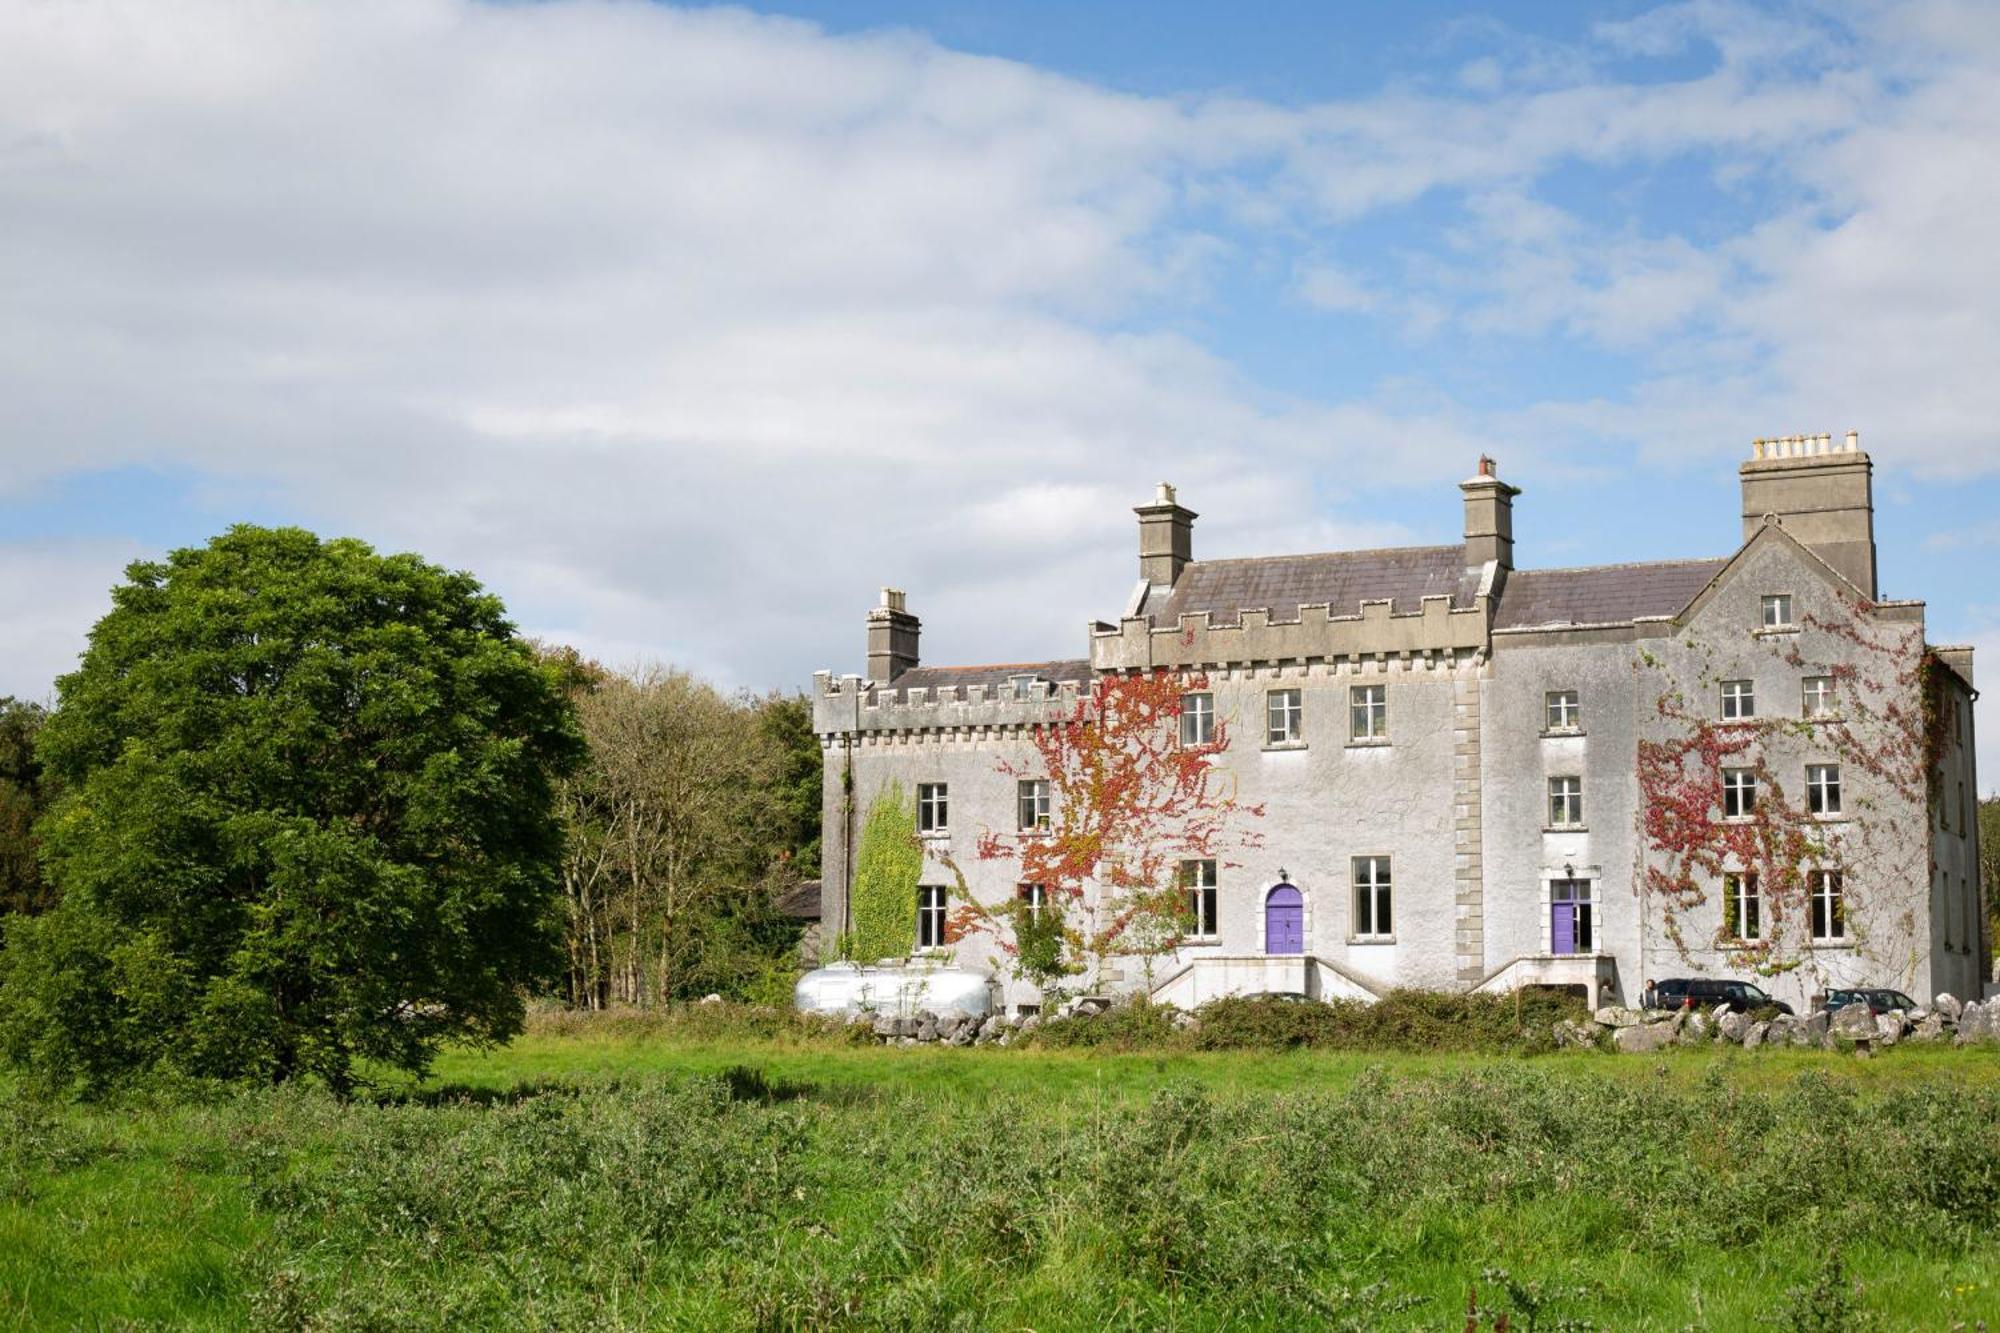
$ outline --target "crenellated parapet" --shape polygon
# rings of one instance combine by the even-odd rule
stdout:
[[[992,732],[1035,727],[1065,721],[1074,716],[1085,688],[1073,681],[1022,680],[1014,682],[899,688],[875,684],[858,675],[835,676],[830,671],[815,672],[813,698],[814,730],[823,737],[839,734],[895,734],[960,731]]]
[[[1099,672],[1116,672],[1171,668],[1203,668],[1278,661],[1330,660],[1340,658],[1442,656],[1448,659],[1483,652],[1487,646],[1491,599],[1483,588],[1471,607],[1454,607],[1448,595],[1425,596],[1420,612],[1396,613],[1390,601],[1362,601],[1359,615],[1334,615],[1329,604],[1301,605],[1296,619],[1273,620],[1269,609],[1244,609],[1235,624],[1214,625],[1206,611],[1182,615],[1174,626],[1158,626],[1145,616],[1127,616],[1115,626],[1099,623],[1091,633],[1091,666]]]

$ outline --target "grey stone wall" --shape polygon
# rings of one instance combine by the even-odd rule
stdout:
[[[1341,666],[1238,668],[1207,673],[1207,687],[1231,739],[1216,781],[1247,807],[1263,806],[1262,818],[1242,814],[1237,826],[1262,838],[1255,851],[1226,850],[1218,874],[1218,932],[1155,964],[1156,981],[1190,958],[1264,952],[1264,897],[1285,870],[1306,899],[1306,951],[1342,964],[1373,984],[1449,988],[1457,982],[1453,760],[1455,685],[1478,681],[1476,665],[1452,668],[1418,659]],[[1020,704],[995,700],[985,721],[973,721],[965,704],[897,704],[845,714],[876,727],[829,740],[823,908],[829,937],[842,927],[850,868],[843,831],[864,825],[870,804],[894,782],[912,799],[918,783],[945,782],[950,796],[950,831],[926,837],[926,883],[956,888],[954,863],[971,894],[991,905],[1015,894],[1020,878],[1015,862],[980,860],[978,841],[987,830],[1014,835],[1018,776],[1003,769],[1009,763],[1032,770],[1038,760]],[[1365,942],[1352,940],[1352,858],[1387,854],[1393,873],[1393,937]],[[1350,742],[1349,690],[1368,682],[1386,685],[1389,735],[1386,745]],[[1265,745],[1266,695],[1277,688],[1300,688],[1303,697],[1302,744],[1276,747]],[[978,934],[952,949],[956,961],[992,967],[1003,976],[1011,963],[990,937]],[[1133,987],[1145,981],[1138,961],[1113,964],[1114,986]],[[1031,987],[1007,980],[1008,1005],[1039,1001]],[[854,808],[848,820],[841,768],[851,762]],[[837,721],[851,701],[834,696],[822,717]],[[910,724],[928,714],[940,724],[926,730]]]
[[[1244,820],[1263,840],[1260,848],[1219,869],[1219,937],[1184,949],[1181,958],[1264,953],[1264,897],[1284,873],[1306,899],[1306,952],[1334,961],[1372,985],[1450,987],[1455,981],[1456,890],[1453,791],[1454,683],[1478,669],[1390,659],[1382,663],[1245,668],[1208,673],[1218,713],[1231,727],[1231,744],[1219,761],[1223,779],[1246,806],[1262,806],[1263,818]],[[1353,858],[1384,855],[1392,859],[1392,938],[1364,941],[1354,938]],[[1388,743],[1356,743],[1349,739],[1349,690],[1373,682],[1387,686]],[[1303,745],[1278,749],[1264,745],[1266,696],[1278,687],[1302,690]]]
[[[1484,747],[1486,965],[1489,972],[1550,949],[1550,883],[1559,878],[1585,878],[1592,884],[1593,949],[1616,958],[1619,993],[1634,999],[1643,980],[1639,931],[1639,902],[1634,890],[1637,706],[1634,674],[1635,642],[1631,632],[1565,632],[1550,634],[1496,634],[1490,673],[1484,684]],[[1585,824],[1582,831],[1549,831],[1548,778],[1582,776]],[[1577,691],[1581,725],[1575,735],[1546,732],[1545,695],[1556,690]]]
[[[1800,720],[1802,678],[1850,670],[1885,703],[1897,697],[1894,659],[1861,646],[1856,637],[1887,645],[1912,634],[1921,643],[1921,606],[1892,604],[1861,614],[1798,548],[1772,529],[1753,542],[1707,598],[1698,602],[1675,633],[1642,645],[1659,666],[1640,669],[1636,682],[1640,736],[1665,740],[1683,729],[1660,717],[1654,703],[1665,690],[1678,690],[1690,710],[1718,719],[1722,679],[1753,680],[1759,717]],[[1924,805],[1842,755],[1841,734],[1849,747],[1882,748],[1896,739],[1850,715],[1841,720],[1767,731],[1759,750],[1791,802],[1803,807],[1807,763],[1841,763],[1844,815],[1823,825],[1845,874],[1850,938],[1846,943],[1807,945],[1805,922],[1795,918],[1788,927],[1795,970],[1770,979],[1765,989],[1799,1007],[1828,986],[1883,985],[1922,995],[1934,990],[1928,929],[1929,852]],[[1744,955],[1713,945],[1723,920],[1719,882],[1709,886],[1709,902],[1682,919],[1682,941],[1675,943],[1657,903],[1647,913],[1641,965],[1652,973],[1746,975]],[[1769,593],[1791,596],[1794,631],[1763,630],[1761,598]],[[1815,627],[1815,621],[1848,626],[1847,633]],[[1917,707],[1913,692],[1904,691],[1903,707]],[[1664,863],[1651,855],[1639,865]]]

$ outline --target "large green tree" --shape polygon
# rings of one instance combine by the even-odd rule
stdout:
[[[346,1090],[365,1060],[421,1071],[444,1040],[500,1040],[520,1029],[524,988],[558,971],[560,828],[552,812],[552,783],[580,760],[581,742],[566,695],[475,580],[406,554],[381,556],[357,540],[322,541],[304,530],[239,526],[206,545],[130,566],[40,737],[38,755],[63,792],[40,824],[45,867],[62,897],[48,914],[11,921],[0,965],[0,1049],[48,1085],[95,1091],[152,1068],[217,1079],[281,1081],[309,1074]]]

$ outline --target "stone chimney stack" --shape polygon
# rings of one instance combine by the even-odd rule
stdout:
[[[1191,561],[1191,527],[1198,515],[1177,503],[1173,486],[1161,482],[1154,503],[1134,508],[1139,520],[1141,577],[1149,583],[1159,588],[1172,588],[1184,566]]]
[[[904,672],[919,665],[920,620],[907,612],[905,594],[902,590],[883,587],[881,605],[869,611],[867,619],[867,681],[877,684],[890,684]]]
[[[1872,506],[1872,462],[1858,447],[1858,433],[1850,430],[1838,444],[1830,434],[1754,440],[1752,460],[1740,466],[1744,540],[1753,536],[1768,515],[1778,517],[1788,533],[1806,545],[1872,600],[1878,597]]]
[[[1493,458],[1481,456],[1477,476],[1460,484],[1465,507],[1464,537],[1467,566],[1482,566],[1492,560],[1504,571],[1513,569],[1512,501],[1521,491],[1497,478]]]

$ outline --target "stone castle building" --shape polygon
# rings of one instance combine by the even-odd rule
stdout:
[[[1018,864],[971,854],[982,832],[1025,829],[1046,812],[1048,792],[1018,770],[1034,763],[1033,729],[1067,720],[1103,676],[1166,671],[1190,681],[1179,725],[1190,744],[1227,732],[1216,760],[1243,801],[1262,806],[1256,851],[1186,867],[1189,935],[1172,956],[1112,968],[1111,985],[1189,1007],[1226,992],[1369,997],[1395,987],[1508,989],[1528,983],[1580,988],[1594,1001],[1636,1001],[1647,979],[1701,974],[1748,979],[1800,1007],[1831,984],[1979,994],[1986,947],[1978,872],[1970,649],[1925,644],[1923,602],[1883,598],[1877,589],[1870,461],[1852,434],[1759,441],[1741,469],[1741,546],[1723,557],[1565,569],[1514,568],[1512,487],[1484,460],[1462,490],[1464,541],[1452,545],[1202,561],[1194,557],[1192,513],[1166,484],[1138,513],[1139,580],[1120,619],[1089,626],[1086,657],[1009,666],[937,667],[920,662],[918,620],[894,589],[868,614],[866,675],[817,674],[812,697],[826,758],[823,913],[830,939],[848,925],[857,834],[872,802],[893,784],[915,802],[925,856],[912,949],[992,968],[1013,1007],[1040,1001],[986,934],[942,946],[941,924],[962,890],[993,903],[1024,892]]]

